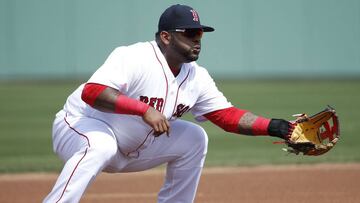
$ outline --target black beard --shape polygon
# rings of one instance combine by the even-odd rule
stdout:
[[[193,54],[191,50],[190,53],[189,52],[186,56],[186,60],[187,58],[188,62],[190,62],[198,60],[199,56],[198,54]]]
[[[173,40],[170,44],[172,47],[183,60],[186,64],[187,63],[198,60],[199,56],[199,54],[195,54],[192,49],[191,46],[183,42],[177,40]]]

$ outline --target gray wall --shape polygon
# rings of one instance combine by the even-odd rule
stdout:
[[[192,6],[199,12],[202,23],[216,27],[216,31],[204,35],[202,52],[199,63],[204,66],[216,77],[286,77],[290,76],[313,77],[325,76],[360,77],[360,0],[236,0],[220,1],[210,0],[187,1],[135,0],[131,1],[107,0],[0,0],[0,79],[87,77],[102,64],[110,52],[117,46],[130,44],[139,41],[148,41],[153,39],[160,13],[170,5],[176,3],[184,3]]]

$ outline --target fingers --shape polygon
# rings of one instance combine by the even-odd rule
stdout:
[[[157,137],[165,133],[166,133],[168,137],[170,133],[170,123],[162,113],[150,107],[148,111],[144,114],[143,119],[154,131],[153,135],[156,137]]]
[[[156,137],[157,137],[164,133],[165,132],[161,123],[155,123],[157,124],[153,127],[154,133],[152,134]]]
[[[163,134],[164,132],[169,138],[170,130],[170,122],[169,124],[168,120],[165,119],[160,122],[156,124],[158,125],[154,125],[153,129],[154,131],[153,135],[156,137],[157,137]]]

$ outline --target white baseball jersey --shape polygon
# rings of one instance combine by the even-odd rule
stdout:
[[[183,64],[180,73],[175,77],[168,65],[165,58],[157,45],[155,41],[138,43],[128,46],[119,47],[114,50],[105,62],[92,76],[87,83],[95,83],[102,84],[117,89],[122,93],[131,98],[139,100],[148,104],[164,114],[168,120],[172,121],[181,116],[190,110],[197,120],[202,120],[204,114],[217,110],[227,108],[232,106],[217,88],[213,80],[206,70],[195,62],[187,63]],[[74,93],[70,95],[63,109],[69,114],[77,116],[88,116],[102,121],[108,125],[115,134],[121,151],[125,154],[130,154],[146,147],[146,143],[153,139],[151,127],[146,124],[139,116],[106,113],[96,110],[81,100],[81,95],[84,85],[81,85]]]

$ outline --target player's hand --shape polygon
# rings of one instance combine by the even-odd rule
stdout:
[[[164,115],[160,112],[156,110],[152,107],[149,107],[145,114],[142,117],[142,118],[146,124],[147,123],[154,131],[153,135],[156,137],[160,136],[161,134],[166,133],[168,137],[169,136],[170,130],[170,124]]]

